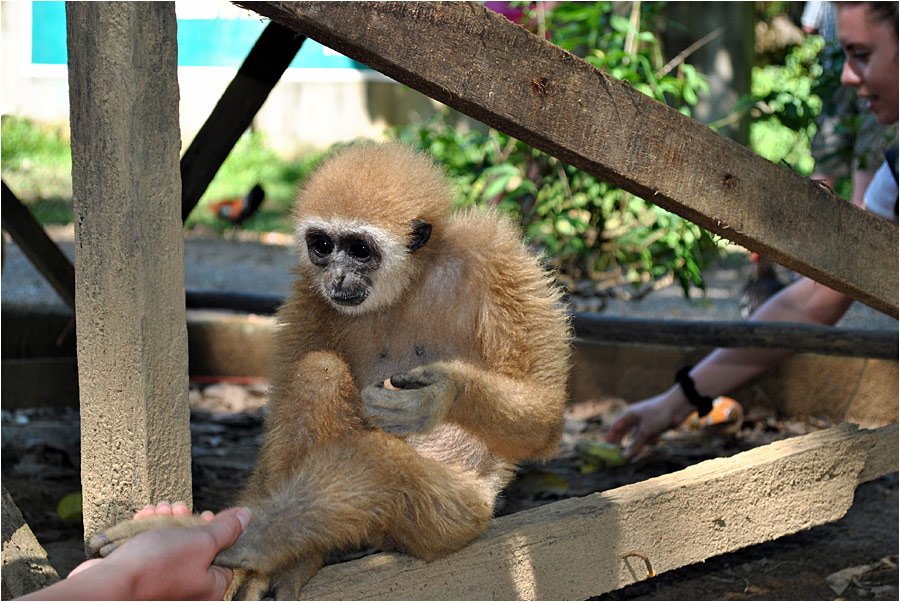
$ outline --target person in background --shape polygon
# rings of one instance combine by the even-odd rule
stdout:
[[[672,387],[661,394],[629,406],[612,425],[607,435],[607,442],[620,443],[629,434],[632,440],[624,451],[625,457],[633,457],[647,444],[655,441],[665,431],[678,425],[696,409],[701,416],[710,410],[711,399],[727,392],[758,376],[790,354],[786,351],[743,349],[717,349],[694,367],[680,370]],[[894,2],[836,2],[838,38],[846,56],[840,83],[853,89],[881,124],[897,123],[898,117],[898,3]],[[774,295],[750,317],[750,321],[781,321],[815,323],[833,325],[841,318],[852,303],[852,299],[808,278],[801,278]],[[898,187],[897,174],[897,148],[887,151],[885,161],[875,174],[864,196],[865,209],[897,224]]]
[[[863,206],[863,195],[872,179],[886,149],[896,145],[896,129],[880,123],[874,115],[866,111],[864,99],[858,97],[854,89],[849,86],[839,86],[824,103],[821,113],[816,120],[816,133],[811,142],[811,153],[815,161],[815,169],[810,178],[824,182],[829,188],[835,189],[841,177],[851,176],[851,201],[858,206]],[[802,31],[809,35],[821,35],[826,45],[820,57],[824,80],[830,83],[839,77],[844,58],[838,54],[840,50],[835,22],[836,5],[829,1],[807,1],[801,19]]]

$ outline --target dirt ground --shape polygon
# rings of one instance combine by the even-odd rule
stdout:
[[[898,477],[894,473],[858,487],[854,505],[842,520],[718,557],[600,596],[598,600],[833,600],[837,599],[898,600]],[[787,419],[749,408],[741,429],[727,437],[701,437],[686,431],[673,433],[629,465],[589,471],[574,445],[582,440],[601,440],[612,418],[625,404],[619,399],[574,400],[567,413],[566,430],[557,456],[547,464],[521,466],[518,477],[502,495],[497,514],[507,514],[565,498],[606,490],[678,470],[709,458],[729,456],[778,439],[799,435],[830,425],[813,417]],[[81,520],[60,518],[56,507],[65,495],[80,491],[79,417],[76,409],[2,410],[2,481],[62,576],[84,559]],[[237,386],[224,382],[191,386],[194,503],[196,508],[216,510],[227,507],[249,474],[260,442],[267,384]],[[242,245],[234,241],[213,242],[202,240],[188,245],[188,287],[206,289],[223,287],[279,294],[287,287],[292,251],[265,245]],[[619,314],[680,317],[693,312],[707,318],[738,319],[733,299],[747,272],[722,270],[713,281],[705,299],[694,305],[661,301],[669,293],[661,292],[650,305],[613,307]],[[12,250],[7,248],[3,303],[17,299],[20,290],[34,288],[42,299],[47,297]],[[246,285],[231,272],[203,267],[218,261],[269,281]]]
[[[895,473],[858,487],[854,505],[840,521],[718,557],[594,598],[600,600],[833,600],[837,599],[898,600],[898,481]],[[655,448],[631,464],[584,473],[585,460],[573,449],[578,441],[601,439],[611,418],[624,404],[620,399],[582,401],[568,408],[565,437],[555,458],[547,464],[523,466],[499,503],[498,515],[508,514],[564,498],[602,491],[674,471],[706,459],[730,455],[785,437],[803,434],[829,425],[814,419],[780,420],[770,415],[749,415],[735,436],[698,438],[696,433],[681,431],[665,438]],[[82,528],[79,519],[61,519],[56,506],[65,495],[79,491],[79,417],[74,409],[37,409],[2,413],[2,479],[53,563],[62,576],[83,560]],[[249,474],[261,439],[265,384],[241,386],[220,383],[191,389],[194,504],[199,509],[217,510],[227,506]],[[835,573],[849,569],[854,573],[839,595],[829,584]]]

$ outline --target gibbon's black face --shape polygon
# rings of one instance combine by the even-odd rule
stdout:
[[[432,229],[430,224],[420,219],[413,220],[407,235],[401,238],[389,234],[387,230],[360,220],[325,219],[311,217],[300,221],[297,227],[298,238],[306,247],[306,262],[312,270],[308,276],[313,287],[335,308],[348,315],[357,315],[382,309],[394,303],[413,281],[414,265],[408,258],[429,241]]]
[[[382,252],[372,238],[362,233],[351,233],[334,237],[323,231],[312,229],[306,233],[306,243],[310,261],[316,266],[322,269],[324,291],[335,304],[342,306],[357,306],[364,302],[372,290],[373,283],[372,277],[382,264]]]

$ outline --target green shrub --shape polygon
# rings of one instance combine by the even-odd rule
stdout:
[[[702,268],[717,254],[717,244],[707,231],[491,128],[487,133],[455,130],[443,112],[426,122],[394,129],[395,138],[429,152],[445,165],[452,179],[457,204],[493,206],[517,219],[530,243],[544,251],[549,261],[561,271],[568,285],[590,280],[601,294],[629,297],[640,296],[674,277],[687,295],[693,287],[703,288]],[[665,72],[658,41],[645,27],[658,17],[653,13],[641,13],[637,29],[628,18],[613,14],[610,2],[584,3],[567,1],[545,16],[551,40],[658,100],[666,101],[688,115],[699,93],[706,90],[706,81],[687,64]]]

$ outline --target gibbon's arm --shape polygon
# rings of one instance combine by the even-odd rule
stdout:
[[[431,363],[391,378],[389,387],[381,383],[365,388],[362,393],[366,413],[385,431],[401,435],[428,432],[444,421],[455,422],[485,441],[492,451],[513,462],[550,456],[555,452],[561,432],[565,395],[564,384],[540,384],[524,379],[518,379],[489,371],[461,361]]]
[[[556,450],[562,430],[566,395],[564,383],[539,383],[531,379],[511,377],[460,361],[447,363],[456,382],[462,383],[462,390],[447,415],[446,420],[457,423],[482,438],[493,451],[512,461],[551,457]]]

